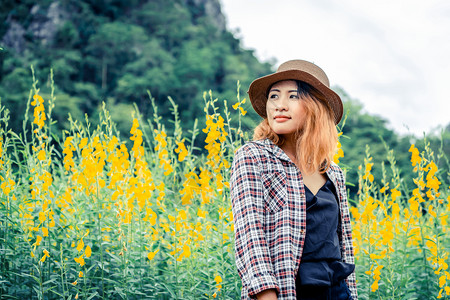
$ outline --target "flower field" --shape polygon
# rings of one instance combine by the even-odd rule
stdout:
[[[152,120],[143,120],[137,111],[132,117],[133,123],[128,140],[122,140],[105,107],[97,128],[92,128],[88,118],[83,121],[70,119],[71,128],[63,132],[61,141],[52,130],[51,112],[55,104],[53,92],[44,100],[35,82],[28,103],[30,119],[26,121],[23,134],[8,130],[8,113],[2,106],[0,119],[0,299],[238,299],[240,295],[240,280],[234,265],[233,221],[228,190],[229,170],[234,151],[248,138],[248,133],[242,132],[240,124],[246,113],[239,94],[231,112],[210,93],[205,95],[205,118],[197,128],[182,128],[175,103],[170,133],[159,116],[156,105]],[[386,151],[389,167],[373,165],[369,147],[361,161],[358,196],[351,210],[357,269],[359,299],[421,299],[450,298],[450,274],[448,269],[450,237],[449,229],[450,199],[449,186],[443,183],[449,175],[436,167],[435,161],[437,154],[427,146],[423,150],[411,145],[411,168],[416,186],[413,190],[407,188],[396,166],[393,151]],[[375,168],[383,168],[384,178],[378,183],[370,172]],[[196,149],[195,139],[203,136],[205,149]],[[341,148],[335,159],[344,155]]]

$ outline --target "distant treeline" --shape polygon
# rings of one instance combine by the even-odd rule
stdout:
[[[253,78],[271,72],[271,64],[258,62],[251,50],[244,50],[240,45],[240,40],[225,28],[225,19],[220,10],[220,3],[216,0],[163,0],[141,1],[134,0],[96,1],[65,0],[61,1],[26,1],[6,1],[1,10],[0,37],[4,51],[0,52],[0,93],[2,100],[13,113],[12,128],[21,128],[26,103],[32,80],[30,65],[34,67],[36,76],[44,88],[49,82],[50,69],[53,69],[57,98],[57,104],[54,114],[60,128],[67,128],[67,115],[68,111],[76,119],[84,119],[84,114],[95,115],[105,101],[120,129],[130,128],[129,114],[133,109],[133,103],[137,104],[141,112],[146,115],[152,111],[147,90],[150,91],[163,115],[170,117],[168,95],[178,104],[184,122],[188,127],[193,124],[195,117],[201,116],[204,105],[202,93],[211,89],[217,97],[235,101],[237,80],[242,83],[242,94]],[[42,88],[42,92],[49,93],[49,89]]]
[[[8,0],[2,2],[0,32],[0,100],[11,112],[10,127],[16,132],[21,132],[28,99],[33,80],[31,70],[32,66],[43,97],[49,97],[53,86],[57,104],[52,112],[56,134],[70,127],[67,120],[69,112],[73,119],[84,120],[87,113],[94,126],[104,101],[120,133],[127,135],[131,127],[131,115],[136,104],[144,118],[151,118],[153,112],[148,91],[155,100],[160,116],[173,119],[169,95],[178,106],[182,123],[186,131],[193,127],[195,119],[204,120],[203,91],[212,90],[214,97],[228,100],[229,107],[236,102],[238,80],[240,84],[239,93],[243,99],[252,79],[273,71],[274,62],[259,62],[252,50],[243,49],[240,39],[226,28],[226,19],[221,12],[219,0],[105,0],[101,1],[83,0],[40,1],[26,0],[19,2]],[[359,164],[369,144],[373,157],[379,158],[386,157],[386,145],[395,151],[398,167],[409,167],[409,147],[411,141],[423,146],[424,139],[410,136],[400,136],[387,127],[387,121],[379,117],[366,114],[359,102],[350,98],[342,89],[336,88],[343,99],[348,113],[341,140],[345,154],[340,163],[348,167],[348,182],[355,184]],[[442,137],[431,135],[427,140],[444,153],[450,153],[450,123]],[[243,128],[249,130],[260,120],[247,101],[244,106],[249,111],[244,120]],[[438,160],[441,170],[450,170],[448,161]],[[374,167],[375,178],[382,178],[381,167]],[[52,72],[54,83],[50,84]],[[350,187],[352,192],[356,192],[356,188]]]

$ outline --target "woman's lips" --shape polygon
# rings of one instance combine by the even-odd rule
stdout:
[[[286,116],[275,116],[274,118],[276,122],[285,122],[291,119],[290,117]]]

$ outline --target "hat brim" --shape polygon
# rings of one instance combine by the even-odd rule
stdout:
[[[339,96],[332,90],[317,79],[317,78],[306,72],[298,70],[286,70],[261,77],[253,81],[250,85],[248,92],[250,100],[255,111],[263,118],[267,118],[266,107],[268,90],[274,83],[285,80],[297,80],[305,82],[309,84],[321,93],[325,98],[331,110],[334,112],[335,124],[338,124],[342,118],[343,114],[343,105]]]

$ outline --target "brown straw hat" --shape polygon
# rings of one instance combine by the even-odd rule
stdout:
[[[309,84],[323,95],[327,101],[334,114],[335,120],[335,124],[339,123],[343,114],[343,105],[340,98],[330,87],[329,81],[327,76],[321,68],[310,62],[302,60],[290,60],[280,65],[278,69],[275,73],[261,77],[253,81],[250,86],[248,92],[250,100],[254,109],[261,117],[265,118],[267,117],[266,110],[267,94],[270,88],[274,83],[285,80],[297,80],[305,82]]]

